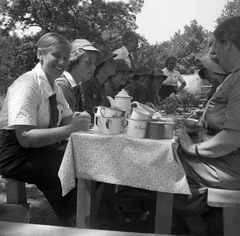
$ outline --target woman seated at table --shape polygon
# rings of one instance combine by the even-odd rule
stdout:
[[[110,52],[107,48],[103,47],[98,47],[99,51],[104,55],[97,59],[96,68],[95,72],[93,76],[90,80],[83,83],[82,84],[84,90],[85,106],[86,111],[91,115],[91,122],[93,123],[94,118],[93,109],[96,106],[103,105],[101,106],[106,106],[108,103],[105,92],[104,88],[104,84],[109,78],[111,76],[115,75],[115,70],[116,64],[115,66],[114,58],[117,54]]]
[[[132,96],[132,101],[136,101],[144,104],[151,101],[148,101],[149,97],[148,99],[147,87],[150,83],[150,82],[152,75],[149,68],[145,66],[139,66],[135,71],[133,76],[132,78],[132,82],[124,87],[124,89],[128,91],[129,95]]]
[[[165,81],[167,78],[166,74],[165,76],[162,70],[157,68],[154,68],[152,71],[153,76],[151,77],[150,84],[147,89],[148,95],[148,101],[154,105],[154,107],[156,107],[160,105],[160,102],[161,100],[158,93],[159,93],[160,88],[162,87],[163,81]]]
[[[115,59],[116,69],[116,73],[115,75],[110,77],[104,85],[105,92],[106,96],[110,96],[113,98],[126,84],[130,77],[130,72],[134,72],[133,71],[123,59]]]
[[[160,90],[159,91],[159,95],[161,99],[162,100],[163,100],[173,93],[175,93],[175,94],[182,90],[186,85],[186,83],[185,81],[179,72],[175,69],[177,64],[177,60],[176,57],[172,56],[170,56],[166,59],[165,63],[165,67],[163,70],[163,72],[168,78],[164,81],[162,86]],[[182,83],[181,84],[180,87],[178,87],[178,82]]]
[[[174,206],[176,213],[180,214],[187,224],[190,230],[193,234],[206,235],[207,227],[200,214],[206,209],[206,187],[220,188],[225,189],[240,189],[240,96],[240,38],[240,16],[226,19],[218,25],[214,32],[214,42],[212,48],[218,59],[221,67],[226,71],[231,73],[222,83],[217,89],[210,100],[207,108],[206,117],[207,126],[214,131],[211,136],[204,135],[202,143],[193,143],[183,128],[176,131],[181,146],[178,153],[186,173],[193,194],[192,198],[178,195],[175,199]]]
[[[22,75],[9,87],[0,117],[0,173],[3,177],[25,182],[35,184],[38,188],[45,196],[61,221],[65,223],[74,218],[76,207],[76,189],[72,190],[67,196],[62,197],[62,190],[58,174],[58,170],[60,166],[64,152],[59,142],[68,138],[71,133],[80,130],[87,130],[90,124],[90,115],[85,112],[77,112],[73,114],[60,89],[55,83],[55,79],[63,73],[67,66],[71,48],[69,41],[62,36],[56,33],[47,33],[40,38],[37,44],[37,56],[39,62],[32,71],[28,71]],[[61,123],[61,128],[57,126]]]
[[[76,111],[84,111],[84,94],[83,89],[81,84],[85,81],[87,81],[93,76],[96,66],[97,57],[100,53],[90,42],[84,39],[75,39],[71,44],[71,50],[68,67],[67,66],[67,71],[64,72],[61,77],[56,80],[57,84],[60,86],[69,105],[73,112]]]

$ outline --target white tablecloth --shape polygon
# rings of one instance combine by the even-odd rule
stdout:
[[[174,139],[168,140],[138,139],[129,138],[126,134],[112,135],[96,134],[92,131],[87,132],[78,132],[71,134],[63,159],[59,172],[59,177],[62,185],[63,195],[67,194],[70,190],[76,186],[75,178],[80,178],[98,181],[113,184],[129,186],[155,191],[172,193],[191,194],[186,178],[185,173],[176,152],[178,144]]]

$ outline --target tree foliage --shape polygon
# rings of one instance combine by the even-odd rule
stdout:
[[[206,49],[208,41],[209,32],[206,30],[204,30],[202,26],[198,25],[197,20],[190,21],[190,26],[184,26],[184,32],[182,33],[178,30],[171,39],[160,44],[151,45],[143,44],[140,49],[138,54],[140,55],[141,61],[139,58],[140,63],[147,64],[151,68],[156,67],[161,68],[165,68],[164,62],[167,57],[171,55],[175,56],[178,60],[179,69],[181,73],[191,73],[200,66],[199,58]]]
[[[225,20],[226,19],[233,16],[240,16],[240,0],[232,0],[234,1],[229,1],[224,7],[224,9],[223,9],[221,14],[220,17],[218,17],[216,21],[217,23],[218,24]]]
[[[43,34],[50,31],[59,32],[71,41],[77,38],[84,38],[98,45],[108,46],[111,50],[121,46],[121,35],[127,30],[135,30],[137,27],[136,22],[136,16],[141,10],[144,0],[130,0],[128,4],[121,1],[117,2],[106,2],[103,0],[16,0],[0,0],[0,30],[1,28],[0,43],[1,58],[0,65],[0,78],[1,84],[9,85],[10,81],[8,78],[16,78],[28,69],[33,67],[36,61],[35,59],[36,51],[35,47],[37,40]],[[21,39],[15,34],[10,34],[17,29],[27,30],[31,27],[37,27],[41,30],[37,35],[25,36]],[[1,87],[0,92],[7,90]]]
[[[37,41],[42,34],[51,31],[59,32],[71,41],[77,38],[85,38],[92,42],[97,46],[102,45],[106,46],[111,50],[115,50],[122,45],[121,37],[126,30],[137,30],[136,15],[140,13],[145,0],[131,0],[127,3],[120,1],[86,0],[0,0],[0,50],[1,54],[0,61],[0,93],[5,93],[7,86],[20,75],[33,67],[36,62],[36,50],[35,46]],[[201,27],[196,20],[192,20],[189,25],[184,26],[183,33],[179,30],[167,41],[150,45],[144,36],[140,35],[140,47],[135,56],[138,65],[146,65],[151,69],[155,67],[163,69],[166,58],[170,55],[176,56],[178,60],[178,68],[181,73],[191,73],[200,67],[200,63],[198,59],[208,49],[208,42],[209,32]],[[240,0],[233,0],[225,5],[221,15],[217,20],[218,23],[231,16],[240,15]],[[41,30],[36,34],[20,37],[14,33],[18,27],[25,31],[31,27],[37,27]]]
[[[136,16],[141,10],[144,0],[130,0],[128,4],[121,1],[117,2],[106,2],[102,0],[20,0],[16,0],[12,1],[8,0],[1,0],[0,6],[0,10],[3,16],[4,28],[9,30],[14,30],[17,26],[24,30],[29,29],[29,27],[39,27],[43,33],[51,31],[59,32],[71,41],[77,38],[84,38],[99,44],[112,44],[116,43],[116,38],[128,29],[136,30],[137,26],[135,22]]]

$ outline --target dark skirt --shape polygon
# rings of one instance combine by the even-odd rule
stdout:
[[[166,85],[164,85],[160,88],[159,92],[159,96],[161,99],[162,100],[163,100],[173,93],[177,92],[176,91],[176,87],[174,86]]]
[[[58,175],[58,171],[60,167],[64,153],[64,147],[58,144],[56,144],[40,148],[23,148],[18,141],[14,131],[8,131],[0,130],[0,175],[6,178],[9,178],[28,183],[35,184],[48,200],[53,209],[60,219],[60,220],[64,221],[73,216],[76,210],[76,189],[72,190],[66,197],[62,197],[62,190],[60,181]]]

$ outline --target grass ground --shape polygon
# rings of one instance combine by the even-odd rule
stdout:
[[[99,214],[97,224],[98,229],[123,231],[147,233],[154,233],[155,208],[156,194],[153,192],[148,192],[138,196],[124,195],[117,194],[100,205]],[[27,190],[28,200],[30,204],[30,223],[61,226],[61,223],[56,216],[42,193],[33,185],[27,184]],[[205,213],[203,216],[205,220],[209,225],[209,235],[214,236],[222,236],[222,213],[220,208],[211,208],[209,212]],[[6,201],[4,185],[0,178],[0,203],[4,203]]]

